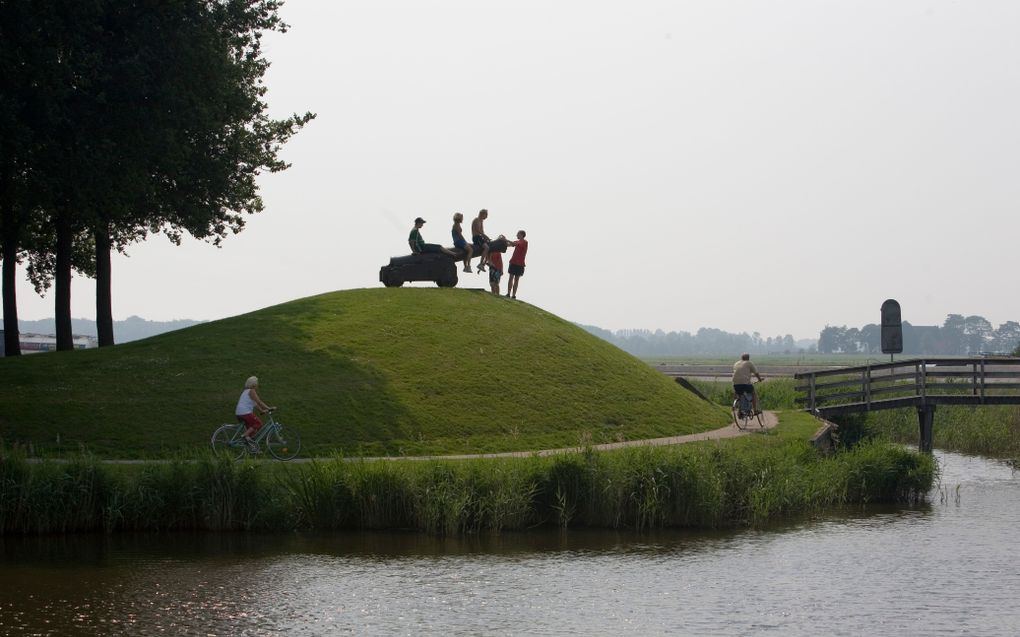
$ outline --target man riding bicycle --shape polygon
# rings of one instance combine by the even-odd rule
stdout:
[[[741,359],[734,364],[733,370],[732,382],[736,396],[739,400],[740,394],[749,393],[752,395],[752,402],[754,413],[759,413],[758,398],[755,389],[752,383],[752,375],[756,376],[760,383],[762,378],[755,366],[750,360],[750,354],[745,352],[741,355]]]

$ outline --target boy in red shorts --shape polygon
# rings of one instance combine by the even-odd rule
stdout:
[[[528,241],[525,239],[526,235],[525,231],[521,230],[517,234],[517,241],[511,241],[507,243],[515,248],[510,260],[508,270],[508,289],[506,296],[515,299],[520,276],[523,276],[525,268],[525,259],[528,248]]]

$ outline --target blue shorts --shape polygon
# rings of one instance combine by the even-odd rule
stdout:
[[[496,270],[490,263],[489,272],[489,278],[490,284],[498,285],[501,279],[502,275],[502,271]]]
[[[460,249],[464,249],[467,244],[463,237],[458,238],[454,238],[453,243],[454,247]]]
[[[754,389],[753,385],[749,384],[733,384],[734,390],[737,395],[744,394],[744,393],[754,395]]]

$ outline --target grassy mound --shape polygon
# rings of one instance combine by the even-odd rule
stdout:
[[[94,453],[115,457],[155,456],[206,446],[215,425],[233,421],[233,407],[248,375],[260,377],[260,396],[280,409],[278,419],[301,431],[305,456],[340,452],[351,455],[470,453],[536,449],[693,433],[726,425],[726,410],[701,401],[646,364],[565,321],[527,304],[468,289],[358,289],[315,296],[111,348],[0,359],[0,440],[30,447],[35,454],[58,453],[84,445]]]

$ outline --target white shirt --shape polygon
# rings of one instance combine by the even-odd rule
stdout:
[[[740,360],[735,363],[732,381],[733,385],[740,384],[751,384],[751,380],[752,374],[756,376],[759,375],[754,365],[751,361]]]
[[[257,403],[250,397],[250,389],[245,389],[241,394],[235,410],[235,415],[245,415],[253,413]]]

